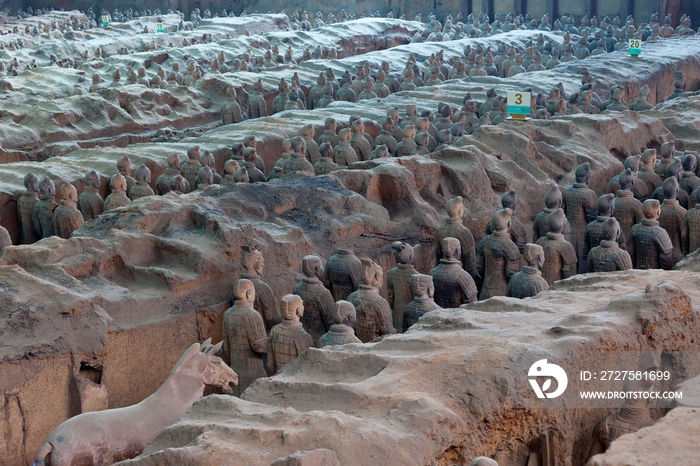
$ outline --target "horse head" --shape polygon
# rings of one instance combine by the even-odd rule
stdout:
[[[204,384],[215,386],[222,389],[226,394],[232,394],[233,391],[229,384],[233,383],[236,387],[238,384],[238,375],[219,357],[215,356],[221,349],[223,342],[211,346],[211,337],[200,346],[200,354],[206,355],[207,361],[206,367],[202,375],[201,379]]]
[[[238,376],[221,358],[214,355],[221,349],[223,342],[211,346],[211,337],[201,344],[197,343],[193,344],[183,355],[180,360],[173,369],[171,373],[173,375],[183,374],[198,379],[202,384],[215,386],[222,389],[225,393],[230,394],[233,392],[229,384],[238,385]]]

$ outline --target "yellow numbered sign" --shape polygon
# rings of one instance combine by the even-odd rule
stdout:
[[[110,22],[109,20],[109,16],[107,15],[102,15],[101,19],[103,27],[104,26],[109,26]]]
[[[159,22],[160,23],[156,23],[156,32],[159,33],[163,33],[165,32],[163,23]]]

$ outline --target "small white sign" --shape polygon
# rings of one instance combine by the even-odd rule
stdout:
[[[531,111],[531,92],[507,92],[507,112],[512,115],[530,115]]]
[[[104,26],[109,26],[110,22],[109,20],[109,16],[107,15],[102,15],[101,19],[103,27]]]
[[[628,50],[631,55],[640,55],[641,53],[641,40],[639,39],[630,39],[628,45]]]

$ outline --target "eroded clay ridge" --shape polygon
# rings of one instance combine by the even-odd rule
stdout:
[[[0,161],[41,160],[57,155],[63,155],[79,148],[110,145],[119,146],[149,141],[158,128],[180,129],[196,127],[209,128],[218,124],[222,102],[226,89],[195,82],[192,86],[169,86],[165,89],[127,83],[126,69],[145,66],[145,78],[152,81],[161,66],[169,72],[174,62],[180,62],[183,71],[191,58],[206,72],[211,71],[210,63],[222,53],[226,58],[222,66],[230,66],[235,58],[245,53],[264,54],[262,43],[279,46],[283,52],[290,46],[294,60],[301,60],[306,48],[343,49],[343,55],[359,54],[408,42],[420,27],[419,23],[384,19],[331,25],[308,32],[285,31],[289,26],[286,15],[254,15],[243,18],[216,18],[205,20],[194,30],[155,35],[155,22],[160,18],[169,31],[178,27],[179,15],[164,15],[115,24],[113,28],[73,32],[71,37],[20,36],[26,47],[7,51],[11,62],[18,59],[21,71],[18,76],[4,76],[3,107],[0,120],[3,142],[0,151]],[[38,17],[34,22],[87,20],[81,13],[56,13]],[[118,69],[122,75],[118,85],[114,85],[113,74]],[[95,84],[92,77],[99,74],[103,82]],[[246,106],[247,99],[242,92],[241,103]],[[145,27],[150,29],[150,33],[142,33]]]

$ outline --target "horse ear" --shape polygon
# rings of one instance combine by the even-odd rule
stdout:
[[[201,350],[202,352],[206,352],[209,347],[211,346],[211,342],[212,338],[210,337],[201,344]]]
[[[219,342],[219,343],[208,349],[207,354],[209,355],[213,355],[217,354],[220,350],[223,344],[223,341]]]

